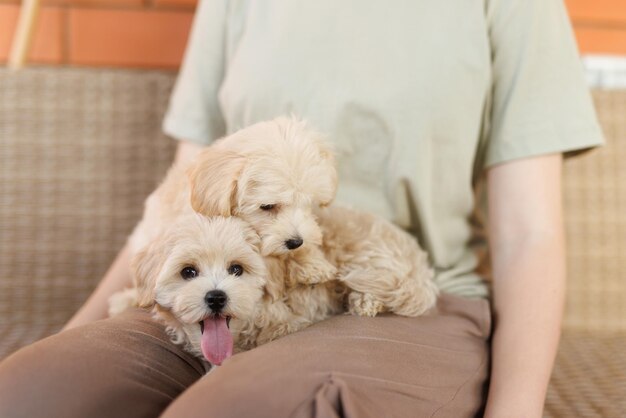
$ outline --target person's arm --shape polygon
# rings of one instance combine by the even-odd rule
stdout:
[[[97,320],[106,318],[108,310],[108,299],[114,293],[126,287],[130,287],[132,282],[130,271],[130,250],[127,242],[117,256],[115,260],[102,279],[95,290],[83,305],[62,329],[69,329]],[[186,141],[180,141],[178,145],[175,159],[175,163],[183,163],[192,159],[203,147],[195,143]]]
[[[559,340],[565,289],[565,250],[561,198],[561,177],[562,157],[560,153],[514,161],[495,166],[488,170],[489,234],[493,272],[493,292],[495,327],[492,343],[492,366],[490,387],[485,417],[541,417],[547,388]]]

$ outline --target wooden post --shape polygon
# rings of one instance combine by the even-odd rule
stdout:
[[[12,44],[8,64],[9,68],[16,70],[22,68],[25,64],[32,40],[40,6],[40,0],[23,0],[21,5],[19,17]]]

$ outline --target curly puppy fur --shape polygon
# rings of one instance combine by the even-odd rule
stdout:
[[[336,278],[350,290],[348,298],[348,312],[363,316],[374,316],[380,313],[389,312],[405,316],[419,316],[435,305],[438,291],[433,279],[434,274],[429,265],[427,254],[419,246],[414,237],[387,221],[371,214],[344,207],[335,205],[317,210],[318,220],[323,232],[323,240],[322,249],[327,260],[338,269]]]

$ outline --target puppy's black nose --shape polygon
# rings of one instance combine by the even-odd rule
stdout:
[[[227,301],[227,297],[226,293],[220,290],[210,290],[205,296],[205,301],[209,308],[215,313],[219,313],[224,307]]]
[[[285,241],[285,246],[290,250],[296,249],[300,247],[303,243],[303,239],[299,237],[295,237]]]

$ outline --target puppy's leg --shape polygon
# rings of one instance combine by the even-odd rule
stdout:
[[[108,313],[110,317],[116,316],[124,311],[129,308],[137,306],[137,290],[134,288],[130,289],[125,289],[121,291],[114,293],[108,300],[109,304],[109,308]]]
[[[385,308],[383,303],[370,294],[353,291],[348,295],[348,312],[353,315],[373,317],[380,313],[384,312]]]
[[[339,274],[339,280],[345,284],[352,292],[348,297],[348,312],[359,315],[374,316],[378,313],[388,312],[404,316],[416,317],[424,313],[436,303],[438,292],[437,288],[432,279],[432,272],[425,264],[422,269],[413,270],[403,274],[398,274],[394,271],[389,269],[373,269],[363,270],[356,266],[343,266]],[[349,272],[344,275],[340,274]]]
[[[287,263],[288,273],[291,283],[308,284],[306,285],[322,283],[335,279],[337,274],[337,268],[328,261],[321,250],[317,247],[313,247],[302,250],[292,256]]]

